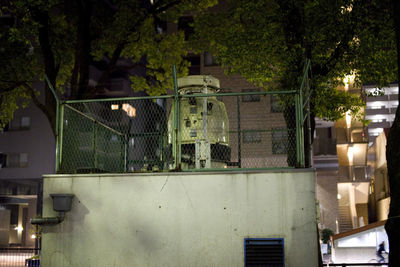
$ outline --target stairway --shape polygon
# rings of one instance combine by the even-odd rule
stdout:
[[[339,213],[339,232],[345,232],[353,229],[352,222],[351,214],[350,211],[350,207],[347,205],[339,205],[338,209]]]

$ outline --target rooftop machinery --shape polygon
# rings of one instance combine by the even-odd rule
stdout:
[[[180,96],[179,107],[179,135],[178,139],[180,144],[181,164],[181,169],[225,168],[230,160],[231,154],[231,149],[229,145],[229,123],[227,114],[224,103],[216,98],[215,94],[220,87],[219,80],[211,76],[199,75],[192,75],[178,79],[178,91]],[[168,145],[172,147],[174,128],[174,106],[173,104],[168,120]],[[211,93],[211,97],[206,95]]]

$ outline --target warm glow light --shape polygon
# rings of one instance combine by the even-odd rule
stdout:
[[[32,234],[31,237],[32,239],[36,239],[36,235],[34,234]]]
[[[354,150],[353,152],[354,148],[351,146],[349,146],[348,149],[347,154],[349,161],[350,165],[354,164],[353,163],[353,156]]]
[[[342,196],[339,194],[337,194],[337,199],[340,200]]]
[[[122,104],[122,109],[126,112],[128,116],[133,118],[136,117],[136,108],[133,107],[129,104],[126,103]]]
[[[119,105],[117,104],[112,104],[111,106],[111,110],[118,110],[119,109]]]
[[[351,118],[350,111],[347,111],[345,116],[347,128],[350,128],[351,124]]]
[[[348,91],[350,87],[350,83],[351,85],[354,81],[354,75],[346,75],[344,79],[343,79],[345,91]]]
[[[23,227],[22,226],[18,226],[13,229],[19,231],[17,232],[22,232],[23,231]]]

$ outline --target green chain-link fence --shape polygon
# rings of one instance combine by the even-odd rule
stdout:
[[[178,90],[176,77],[174,78],[175,94],[157,97],[137,97],[113,99],[81,100],[58,102],[57,117],[57,155],[56,168],[59,173],[134,172],[219,170],[254,169],[305,167],[304,125],[310,125],[308,113],[308,105],[310,97],[308,77],[310,62],[308,59],[300,90],[268,92],[251,89],[220,89],[218,81],[207,76],[200,76],[192,79],[205,83],[201,85],[190,85],[192,77],[181,84],[189,83]],[[306,98],[303,104],[303,94]]]
[[[185,170],[214,169],[263,168],[294,167],[298,161],[296,121],[296,106],[286,107],[283,103],[289,99],[293,104],[297,96],[293,92],[253,92],[251,93],[217,93],[209,95],[183,94],[179,95],[179,106],[175,107],[174,96],[129,98],[121,99],[74,101],[67,101],[61,105],[60,142],[59,146],[60,154],[59,173],[127,172]],[[179,108],[179,112],[175,113],[174,108]],[[284,117],[286,111],[288,119]]]

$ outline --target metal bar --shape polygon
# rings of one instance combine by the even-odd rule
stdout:
[[[185,98],[194,97],[200,97],[227,96],[237,96],[256,95],[263,95],[282,94],[294,94],[297,92],[294,90],[290,90],[292,91],[275,91],[253,92],[246,92],[226,93],[212,93],[205,95],[207,94],[182,94],[179,96]]]
[[[61,110],[60,114],[59,129],[59,163],[58,167],[61,168],[62,164],[62,159],[63,155],[62,150],[63,152],[63,145],[64,125],[64,104],[62,104],[61,106],[60,104]]]
[[[304,124],[302,123],[303,121],[303,107],[302,109],[303,103],[303,95],[302,90],[300,90],[299,95],[299,117],[300,137],[299,142],[300,140],[300,166],[303,167],[305,166],[305,162],[304,143]]]
[[[306,78],[307,75],[308,77],[308,70],[310,66],[310,62],[311,62],[308,58],[306,61],[306,66],[305,71],[303,75],[301,84],[300,89],[301,92],[303,89]]]
[[[249,129],[245,130],[241,130],[241,133],[246,132],[246,133],[249,132],[258,132],[262,133],[277,132],[282,132],[283,129],[287,131],[288,132],[295,131],[290,129],[292,128],[273,128],[271,129],[259,129],[255,130]],[[229,131],[229,133],[237,133],[240,131]]]
[[[99,102],[126,101],[140,100],[153,99],[162,99],[173,98],[176,96],[174,95],[162,95],[158,96],[148,96],[134,97],[112,98],[95,99],[75,100],[69,100],[65,101],[66,104],[83,103]],[[182,97],[202,97],[221,96],[254,95],[260,95],[283,94],[293,94],[297,92],[295,90],[291,90],[289,91],[275,91],[253,92],[248,92],[226,93],[216,93],[204,95],[205,94],[191,94],[179,95]]]
[[[300,128],[299,123],[300,125],[299,107],[299,94],[296,94],[295,97],[295,107],[296,125],[296,159],[297,165],[300,165],[300,148]]]
[[[98,121],[84,113],[67,104],[64,105],[66,106],[72,110],[87,118],[88,119],[93,121],[105,128],[119,135],[123,136],[124,134],[115,130],[104,124]]]
[[[96,168],[98,167],[97,156],[97,123],[95,120],[93,123],[93,144],[92,142],[93,148],[93,167]]]
[[[64,102],[68,104],[81,103],[102,102],[109,102],[116,101],[114,102],[121,101],[127,101],[138,100],[155,99],[159,99],[172,98],[175,96],[173,95],[163,95],[159,96],[147,96],[135,97],[131,97],[111,98],[94,99],[76,100],[68,100]]]
[[[181,163],[180,142],[179,143],[180,138],[179,127],[180,123],[179,122],[179,118],[180,108],[178,87],[177,78],[176,67],[177,66],[173,65],[173,73],[174,93],[174,128],[173,143],[174,147],[173,148],[175,159],[175,169],[179,168]]]
[[[306,167],[311,167],[312,165],[312,145],[311,147],[312,140],[312,136],[311,138],[312,132],[311,126],[310,109],[310,102],[308,101],[306,107],[307,128],[308,136],[308,158],[309,166]],[[308,99],[311,95],[309,85],[309,78],[307,75],[306,84],[306,94],[308,94]]]
[[[125,135],[124,140],[125,140],[124,145],[124,164],[123,168],[124,172],[125,172],[129,171],[127,169],[127,160],[129,143],[129,139],[127,135]]]
[[[60,166],[60,151],[59,142],[60,144],[59,135],[59,110],[60,102],[55,90],[48,78],[46,74],[45,76],[45,79],[56,101],[56,123],[55,127],[56,143],[56,164],[55,168],[56,174],[59,170]]]
[[[240,114],[240,96],[237,96],[237,119],[238,137],[238,168],[241,168],[241,137]]]

